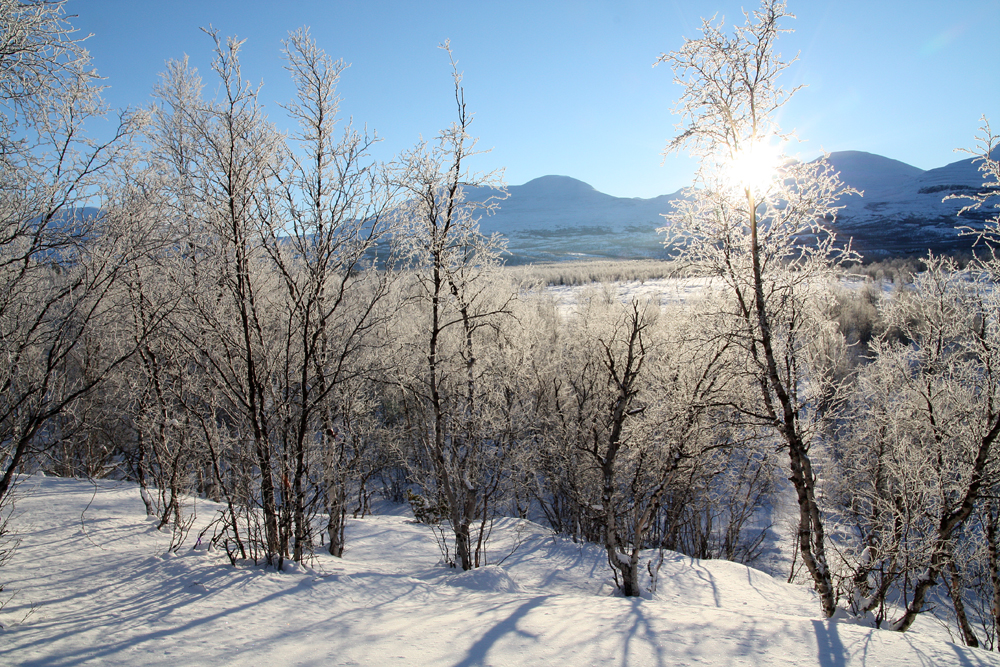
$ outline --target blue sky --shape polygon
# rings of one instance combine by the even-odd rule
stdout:
[[[328,54],[352,64],[341,79],[342,112],[384,137],[376,156],[386,160],[423,137],[430,138],[455,118],[448,59],[436,46],[449,38],[463,74],[468,106],[477,116],[472,130],[492,153],[478,158],[479,169],[506,168],[506,181],[514,186],[545,174],[571,175],[615,196],[650,197],[673,192],[689,183],[694,164],[686,156],[661,157],[678,119],[669,112],[679,93],[667,66],[651,67],[660,53],[681,47],[683,37],[697,37],[701,16],[724,16],[727,24],[742,21],[741,9],[758,5],[726,0],[586,1],[569,2],[288,0],[273,2],[246,0],[69,0],[67,8],[80,32],[93,34],[87,44],[99,73],[107,79],[106,99],[114,106],[144,105],[167,59],[189,56],[214,91],[209,71],[212,43],[198,28],[211,25],[224,34],[246,38],[242,62],[245,77],[264,84],[261,94],[273,120],[281,129],[289,126],[278,105],[294,94],[280,57],[281,39],[305,24]],[[777,50],[800,59],[783,76],[784,86],[808,85],[790,101],[780,122],[784,130],[795,129],[802,142],[789,150],[807,160],[825,151],[865,150],[929,169],[963,158],[953,149],[971,146],[983,113],[1000,128],[1000,77],[997,73],[995,42],[1000,22],[999,0],[809,0],[791,1],[788,9],[798,17],[784,24],[796,32],[781,37]]]

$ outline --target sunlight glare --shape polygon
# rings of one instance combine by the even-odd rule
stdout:
[[[745,189],[760,190],[765,188],[774,178],[781,159],[781,147],[765,142],[754,144],[749,150],[742,151],[728,162],[727,170],[730,181]]]

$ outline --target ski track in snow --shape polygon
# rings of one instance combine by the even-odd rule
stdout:
[[[903,635],[819,618],[819,604],[807,588],[787,584],[743,565],[668,555],[661,570],[658,592],[649,598],[629,599],[614,596],[608,565],[600,547],[572,543],[531,522],[503,518],[496,525],[489,558],[504,563],[466,574],[443,568],[431,530],[405,517],[386,515],[349,521],[344,559],[318,554],[311,566],[284,573],[258,568],[230,566],[223,553],[182,548],[178,555],[166,554],[170,539],[147,520],[135,485],[34,476],[21,482],[14,523],[23,542],[0,574],[15,596],[0,614],[0,664],[45,666],[96,665],[574,665],[705,665],[709,666],[800,665],[839,666],[1000,665],[1000,656],[950,643],[946,631],[933,620],[922,618],[915,631]],[[198,526],[213,516],[214,504],[198,500]]]

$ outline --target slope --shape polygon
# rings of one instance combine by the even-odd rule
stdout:
[[[508,186],[508,198],[501,202],[498,213],[480,219],[481,230],[488,234],[498,232],[507,237],[511,254],[509,264],[587,257],[624,258],[657,257],[664,255],[662,237],[655,231],[663,225],[662,214],[670,210],[670,201],[677,195],[666,195],[649,199],[615,197],[598,191],[584,182],[565,176],[543,176],[522,185]],[[467,195],[470,200],[481,200],[490,193],[471,188]]]
[[[850,196],[841,201],[844,207],[838,216],[836,227],[839,236],[853,238],[853,246],[871,259],[886,255],[924,254],[929,250],[939,253],[967,251],[972,247],[973,237],[960,235],[955,227],[974,224],[984,217],[980,214],[968,214],[958,218],[957,213],[964,203],[956,200],[942,201],[949,194],[976,191],[982,186],[982,178],[973,159],[960,160],[939,168],[923,172],[904,163],[868,154],[860,160],[856,152],[830,154],[830,160],[840,172],[844,182],[864,192],[863,196]]]
[[[280,573],[257,568],[232,568],[220,553],[186,548],[176,555],[165,552],[170,541],[146,520],[134,485],[36,477],[25,480],[15,512],[23,544],[1,574],[17,594],[1,613],[0,663],[27,665],[536,665],[540,664],[717,665],[1000,665],[1000,656],[947,643],[929,620],[907,636],[819,618],[812,593],[738,564],[669,556],[662,569],[659,591],[645,600],[613,597],[607,565],[599,548],[567,542],[532,523],[507,519],[498,523],[491,559],[504,563],[464,574],[436,566],[439,556],[430,530],[401,516],[377,516],[349,522],[348,552],[342,560],[318,554],[312,567]],[[198,523],[205,524],[217,507],[197,501]]]
[[[851,238],[854,248],[870,258],[902,254],[924,254],[929,248],[939,253],[970,250],[973,238],[959,235],[955,227],[981,222],[983,213],[955,216],[964,202],[943,199],[947,194],[977,191],[982,185],[982,179],[972,157],[926,171],[893,159],[861,151],[832,152],[828,158],[844,183],[864,194],[845,197],[839,202],[843,207],[833,227],[843,240]],[[565,176],[545,176],[508,188],[509,197],[500,203],[499,211],[480,220],[483,232],[504,234],[509,241],[509,264],[580,258],[644,258],[664,256],[663,237],[655,231],[665,223],[661,215],[671,210],[670,202],[680,196],[680,192],[647,199],[614,197],[600,192],[584,182]],[[468,193],[470,200],[482,200],[490,191],[472,189]]]

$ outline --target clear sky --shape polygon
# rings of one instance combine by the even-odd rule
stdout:
[[[290,30],[306,25],[328,54],[352,64],[340,80],[341,111],[383,136],[377,156],[384,160],[445,127],[455,118],[448,59],[436,46],[449,38],[464,75],[467,105],[477,115],[472,129],[491,154],[478,158],[480,170],[505,167],[507,184],[517,185],[546,174],[571,175],[615,196],[648,197],[671,193],[689,183],[694,164],[685,156],[661,157],[677,119],[669,112],[679,93],[667,66],[651,67],[660,53],[680,48],[684,37],[697,37],[701,16],[724,16],[727,24],[742,22],[741,8],[757,8],[756,3],[725,0],[594,1],[498,0],[282,0],[68,0],[73,25],[92,36],[87,43],[99,73],[107,79],[106,99],[114,106],[145,105],[166,60],[189,56],[213,92],[209,68],[212,43],[198,28],[211,25],[224,34],[246,38],[242,62],[245,77],[264,84],[261,94],[273,121],[284,130],[289,126],[278,105],[294,94],[280,56],[281,41]],[[962,158],[953,149],[971,146],[983,113],[1000,129],[1000,80],[996,43],[1000,21],[1000,0],[791,0],[786,27],[796,30],[778,40],[779,52],[800,58],[783,76],[784,86],[808,85],[789,102],[780,124],[804,140],[789,151],[806,160],[826,151],[860,150],[881,154],[927,170]]]

